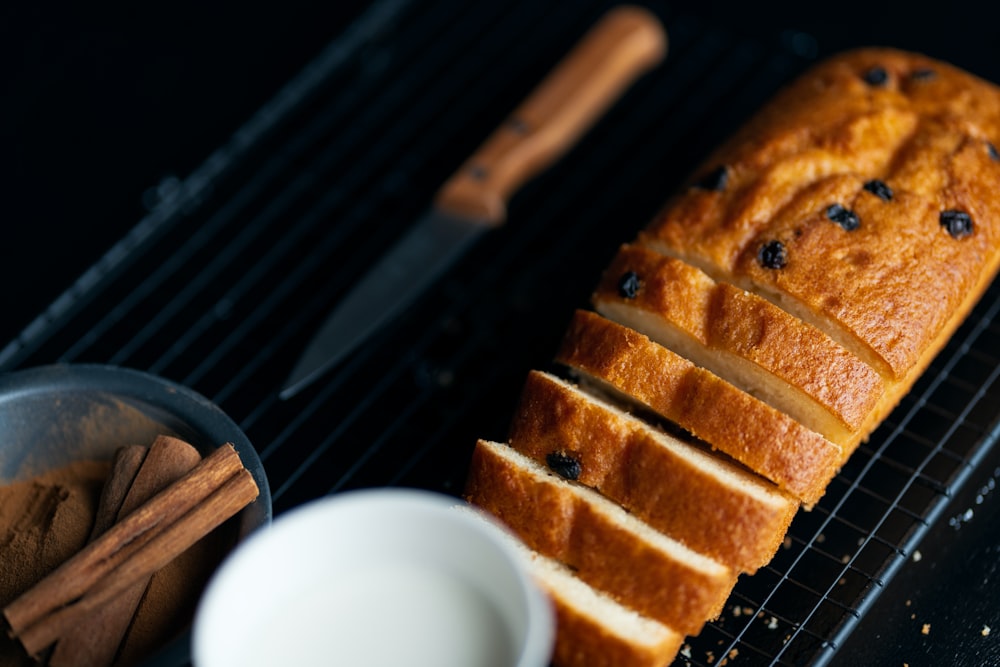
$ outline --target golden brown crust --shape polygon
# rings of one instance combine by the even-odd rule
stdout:
[[[579,464],[578,482],[595,488],[660,531],[738,571],[753,572],[770,560],[783,540],[784,534],[798,507],[798,502],[762,479],[649,426],[642,421],[594,399],[553,376],[534,371],[528,376],[510,431],[510,445],[544,465],[549,454],[568,456]]]
[[[582,580],[614,597],[619,602],[686,634],[698,633],[706,621],[719,614],[735,581],[735,574],[727,567],[674,544],[686,557],[682,559],[649,541],[649,535],[644,535],[626,525],[629,515],[620,508],[612,506],[618,512],[606,512],[596,492],[568,482],[540,468],[531,460],[506,445],[479,441],[473,453],[466,489],[469,502],[491,513],[521,538],[527,546],[572,568]]]
[[[802,426],[778,411],[651,341],[648,337],[589,312],[577,311],[556,356],[557,361],[596,377],[650,408],[799,498],[807,506],[813,505],[823,494],[827,484],[838,471],[842,454],[841,448]]]
[[[775,299],[791,305],[854,341],[886,377],[902,381],[947,332],[947,324],[966,298],[995,273],[1000,245],[1000,170],[990,142],[1000,142],[1000,89],[946,64],[919,55],[884,49],[861,49],[825,61],[783,91],[706,163],[701,172],[725,165],[729,177],[723,192],[693,187],[675,197],[642,235],[643,241],[699,265],[714,276],[731,276]],[[955,239],[941,222],[945,211],[960,211],[972,217],[972,233]],[[765,268],[758,259],[760,248],[775,240],[784,244],[787,261],[783,268]],[[856,214],[858,225],[852,232],[831,219],[827,209],[835,203]],[[888,200],[864,188],[873,178],[884,182],[893,192]],[[865,81],[865,73],[881,67],[887,79],[876,86]]]
[[[730,357],[751,364],[749,382],[761,387],[775,385],[769,391],[779,397],[770,401],[776,408],[806,402],[800,413],[821,412],[816,418],[802,421],[838,444],[849,443],[881,398],[884,389],[881,377],[870,367],[822,332],[760,297],[726,283],[718,283],[692,265],[636,245],[624,245],[612,261],[593,296],[596,309],[607,317],[616,309],[638,309],[655,320],[650,328],[669,327],[688,337],[697,345],[699,355],[709,362],[700,364],[719,374],[718,366],[731,365]],[[625,292],[618,287],[623,275],[635,274],[635,289]],[[640,329],[644,333],[657,340],[652,330]]]

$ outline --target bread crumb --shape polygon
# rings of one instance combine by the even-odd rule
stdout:
[[[990,632],[990,627],[986,625],[984,625],[981,631],[981,635],[984,637],[989,636]]]
[[[821,533],[816,538],[816,542],[821,544],[825,542],[825,535]]]
[[[735,659],[738,656],[739,652],[737,648],[734,648],[729,651],[728,657],[731,659]],[[988,627],[987,629],[987,634],[988,632]]]
[[[922,554],[919,550],[915,550],[912,556],[912,560],[915,562],[919,562],[922,558]]]
[[[907,599],[905,602],[905,606],[907,607],[911,606],[911,602],[912,603],[910,599]]]
[[[929,623],[925,623],[922,627],[921,632],[923,635],[929,635],[930,631],[930,627],[931,627]]]
[[[787,550],[791,548],[793,543],[791,537],[786,536],[782,544],[783,548]]]
[[[714,653],[711,651],[706,651],[706,660],[707,664],[711,664],[714,662],[715,658]]]
[[[680,653],[683,657],[687,658],[691,658],[691,646],[688,644],[684,644],[681,649]]]
[[[775,616],[771,616],[770,620],[767,626],[768,629],[773,630],[777,629],[778,625],[778,620]]]

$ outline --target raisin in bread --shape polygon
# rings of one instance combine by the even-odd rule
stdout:
[[[560,474],[597,490],[658,530],[740,572],[754,572],[773,557],[799,504],[793,497],[779,491],[773,484],[631,415],[609,401],[585,391],[551,374],[533,371],[528,375],[509,435],[511,446]]]

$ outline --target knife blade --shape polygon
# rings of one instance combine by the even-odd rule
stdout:
[[[626,5],[609,10],[585,35],[532,92],[438,190],[431,207],[365,275],[327,317],[300,356],[278,396],[287,401],[344,358],[369,336],[395,318],[441,275],[478,237],[506,221],[507,203],[520,186],[560,159],[637,78],[661,62],[667,50],[667,36],[658,19],[646,9]]]

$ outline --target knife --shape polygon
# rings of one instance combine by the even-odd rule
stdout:
[[[659,63],[666,53],[667,37],[658,19],[646,9],[622,5],[607,12],[552,71],[437,192],[431,210],[410,227],[409,231],[377,262],[325,320],[300,357],[278,396],[289,399],[341,360],[378,329],[392,320],[422,293],[481,235],[505,222],[507,202],[520,186],[559,159],[638,77]]]

